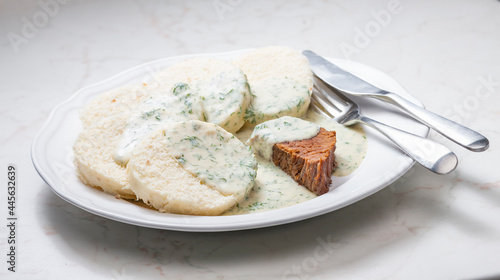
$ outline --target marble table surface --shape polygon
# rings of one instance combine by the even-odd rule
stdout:
[[[255,279],[492,279],[500,276],[500,174],[497,170],[500,114],[500,2],[492,0],[470,1],[463,0],[289,1],[200,0],[196,1],[87,1],[65,0],[15,1],[0,1],[0,160],[2,183],[0,195],[0,217],[5,225],[0,227],[0,279]],[[102,80],[127,68],[156,59],[183,54],[221,52],[268,45],[286,45],[299,49],[312,49],[326,56],[352,60],[380,69],[392,76],[430,109],[477,130],[489,138],[492,147],[481,153],[471,153],[432,131],[428,137],[447,145],[458,155],[460,163],[456,171],[444,176],[435,175],[416,165],[404,176],[376,194],[332,213],[299,222],[268,228],[222,233],[190,233],[144,228],[112,221],[86,212],[64,201],[54,194],[38,175],[30,160],[30,144],[54,107],[82,87]],[[6,167],[11,164],[17,165],[17,183],[16,273],[8,270],[9,239]],[[335,247],[322,248],[323,240],[331,240]]]

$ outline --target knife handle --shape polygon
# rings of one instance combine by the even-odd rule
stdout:
[[[481,134],[462,125],[443,117],[425,109],[392,92],[384,92],[384,94],[373,96],[374,97],[387,101],[397,106],[414,118],[425,124],[439,133],[458,144],[474,152],[479,152],[487,150],[489,146],[489,141]]]
[[[431,140],[387,125],[364,116],[359,116],[356,120],[369,126],[379,131],[396,144],[404,153],[426,168],[435,173],[440,174],[447,174],[454,170],[458,163],[458,159],[452,151],[443,145]]]

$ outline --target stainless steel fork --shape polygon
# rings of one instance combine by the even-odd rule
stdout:
[[[449,149],[443,145],[426,138],[395,128],[364,116],[361,113],[359,106],[352,100],[348,98],[340,92],[330,87],[324,83],[318,78],[314,76],[314,88],[311,103],[311,107],[320,113],[335,120],[341,124],[348,126],[358,123],[362,123],[371,127],[379,131],[393,142],[407,155],[426,168],[438,174],[446,174],[454,170],[458,164],[458,160],[455,154]]]

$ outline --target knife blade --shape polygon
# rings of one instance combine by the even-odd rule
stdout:
[[[307,58],[315,75],[327,84],[336,89],[345,93],[357,96],[365,96],[377,99],[394,105],[410,116],[426,125],[454,142],[471,151],[478,152],[484,151],[488,149],[489,143],[488,139],[479,133],[473,130],[421,107],[395,93],[381,89],[348,72],[310,50],[304,50],[303,53]]]

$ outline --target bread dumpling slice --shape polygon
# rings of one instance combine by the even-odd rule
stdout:
[[[127,199],[132,199],[136,197],[129,186],[128,179],[125,167],[115,162],[112,155],[127,122],[128,118],[128,114],[119,114],[102,119],[86,128],[81,132],[73,146],[74,160],[78,175],[84,183],[93,187],[101,188],[104,192]]]
[[[164,123],[191,120],[204,120],[204,113],[201,105],[199,96],[193,93],[189,85],[184,83],[177,83],[169,90],[161,88],[150,90],[149,94],[129,112],[130,117],[113,154],[113,157],[118,164],[126,165],[130,157],[133,150],[143,137]]]
[[[105,92],[94,98],[80,111],[80,117],[84,129],[99,121],[104,118],[115,115],[126,114],[147,96],[147,89],[145,85],[127,85]]]
[[[177,83],[180,82],[189,84],[192,90],[199,95],[205,114],[206,121],[217,125],[232,133],[238,131],[244,124],[244,113],[247,108],[251,98],[246,78],[242,71],[236,66],[230,62],[211,58],[195,58],[178,63],[166,69],[157,75],[155,79],[160,82],[162,87],[171,88]]]
[[[164,125],[145,137],[141,144],[136,147],[127,166],[128,174],[131,188],[139,199],[162,212],[196,215],[219,215],[244,200],[254,184],[256,175],[257,163],[250,148],[242,143],[232,135],[217,125],[194,120],[192,121],[169,123]]]
[[[258,124],[265,121],[285,116],[300,117],[306,112],[310,102],[310,97],[313,85],[311,68],[306,57],[292,48],[280,46],[272,46],[251,51],[237,58],[233,63],[240,67],[247,77],[252,97],[251,103],[245,113],[245,120],[251,124]]]
[[[91,186],[100,188],[105,192],[125,198],[135,198],[134,194],[130,189],[125,167],[129,157],[137,142],[140,142],[142,137],[153,130],[157,126],[166,122],[180,121],[203,118],[203,113],[199,101],[190,91],[187,84],[178,84],[170,91],[160,89],[149,90],[137,99],[130,98],[137,91],[131,92],[121,91],[105,93],[104,96],[93,101],[85,108],[84,113],[91,108],[103,110],[110,114],[106,117],[106,113],[100,114],[101,118],[93,117],[91,122],[86,125],[74,144],[75,163],[79,176],[83,182]],[[111,100],[122,103],[123,106],[131,108],[120,112],[123,108],[118,109]],[[114,99],[109,99],[111,95]]]

